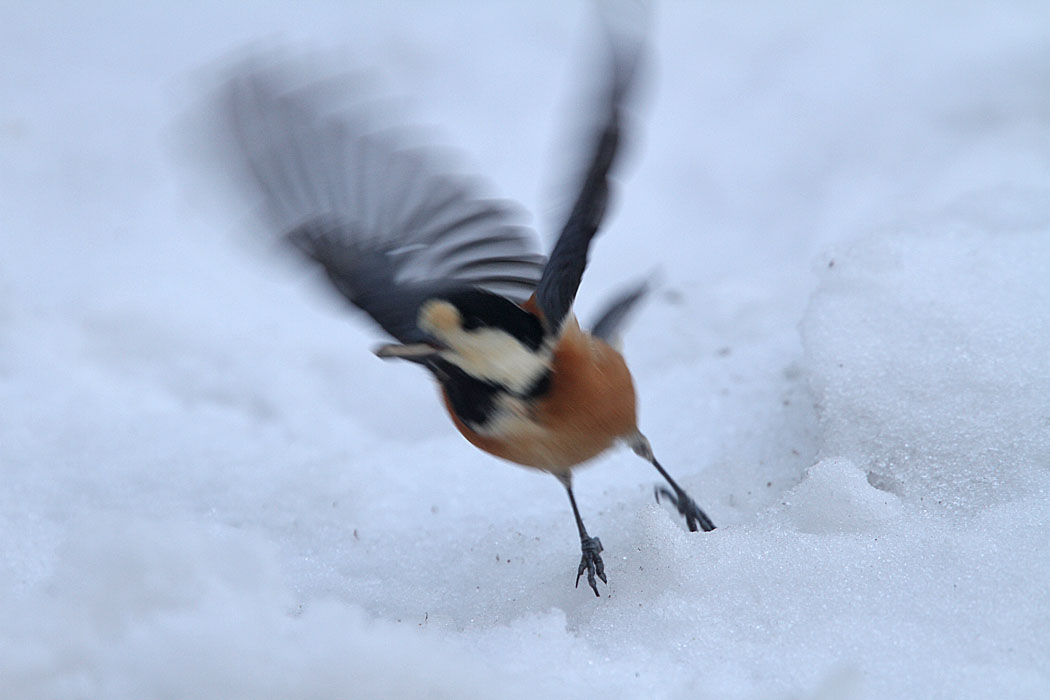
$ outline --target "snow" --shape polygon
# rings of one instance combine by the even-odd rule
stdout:
[[[664,3],[655,12],[651,82],[611,225],[597,242],[578,302],[585,319],[624,281],[659,271],[660,287],[627,330],[624,347],[639,386],[642,425],[659,458],[720,526],[712,534],[692,534],[651,494],[658,475],[624,449],[578,474],[576,494],[591,534],[601,536],[609,581],[600,599],[572,586],[579,554],[569,506],[556,480],[495,462],[456,436],[419,370],[376,361],[369,351],[379,337],[298,266],[289,265],[251,230],[249,215],[202,171],[191,116],[218,67],[249,43],[271,41],[332,51],[351,65],[376,65],[385,84],[492,181],[494,191],[522,200],[548,232],[564,204],[554,190],[568,165],[559,158],[593,42],[588,5],[314,3],[241,5],[9,3],[0,10],[5,69],[0,76],[0,581],[0,697],[215,698],[477,697],[828,698],[1050,696],[1050,365],[1050,31],[1043,2],[887,3]]]
[[[850,458],[869,472],[872,483],[913,500],[935,499],[951,507],[974,509],[1003,498],[1049,493],[1046,465],[1050,463],[1046,398],[1050,393],[1050,376],[1043,359],[1050,356],[1050,290],[1045,283],[1050,266],[1050,251],[1045,242],[1050,215],[1045,196],[1026,195],[1026,218],[1037,212],[1045,217],[1040,224],[1014,220],[1014,213],[980,217],[1010,193],[999,191],[995,202],[967,203],[968,211],[961,216],[947,214],[933,222],[916,222],[911,229],[876,234],[851,246],[843,255],[831,257],[802,324],[814,392],[823,424],[823,453]]]

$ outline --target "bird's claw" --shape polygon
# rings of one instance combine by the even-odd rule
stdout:
[[[596,577],[607,584],[607,578],[604,571],[604,564],[599,553],[604,550],[598,537],[583,537],[581,541],[582,556],[578,571],[576,582],[577,588],[581,577],[586,570],[588,583],[596,595],[600,597],[596,583]]]
[[[689,495],[683,491],[673,492],[665,486],[656,486],[654,490],[657,503],[659,503],[661,496],[665,497],[675,506],[679,513],[685,517],[688,530],[695,533],[699,528],[706,532],[714,530],[715,526],[711,520]]]

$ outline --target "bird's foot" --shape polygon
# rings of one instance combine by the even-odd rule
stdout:
[[[679,513],[685,517],[689,531],[696,532],[699,526],[705,533],[715,529],[714,523],[685,491],[679,490],[673,492],[665,486],[658,486],[654,488],[657,504],[662,496],[666,497],[677,509]]]
[[[604,571],[604,564],[599,553],[604,550],[598,537],[583,537],[581,541],[582,556],[578,571],[576,582],[577,588],[581,577],[586,570],[588,583],[596,595],[600,597],[596,584],[596,577],[600,578],[602,582],[607,584],[607,578]]]

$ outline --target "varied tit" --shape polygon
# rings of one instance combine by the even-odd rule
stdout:
[[[558,478],[567,491],[583,548],[575,584],[584,575],[597,596],[596,576],[606,583],[600,540],[587,534],[572,490],[572,470],[621,442],[652,464],[670,485],[656,490],[675,504],[691,531],[714,529],[711,520],[661,466],[637,424],[635,388],[623,357],[610,343],[631,309],[644,294],[644,284],[615,299],[588,333],[571,311],[592,240],[602,221],[609,196],[611,171],[620,145],[624,103],[634,78],[640,43],[610,39],[609,81],[603,92],[600,120],[574,206],[549,257],[535,254],[536,235],[514,222],[515,210],[503,202],[478,197],[474,181],[439,171],[434,149],[408,148],[389,130],[371,130],[362,115],[329,110],[320,90],[292,90],[279,71],[250,68],[231,79],[223,94],[223,114],[236,157],[244,166],[248,187],[260,196],[273,227],[322,268],[335,288],[399,342],[379,347],[377,355],[419,363],[436,379],[453,424],[472,445],[505,460],[546,471]]]

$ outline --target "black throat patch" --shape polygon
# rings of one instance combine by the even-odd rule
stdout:
[[[499,384],[474,377],[459,367],[442,359],[433,359],[426,364],[441,384],[448,398],[450,407],[455,415],[471,428],[476,430],[483,429],[499,410],[499,399],[503,396],[510,396],[528,401],[542,397],[550,388],[552,373],[547,371],[535,381],[522,393],[512,392],[506,387]]]

